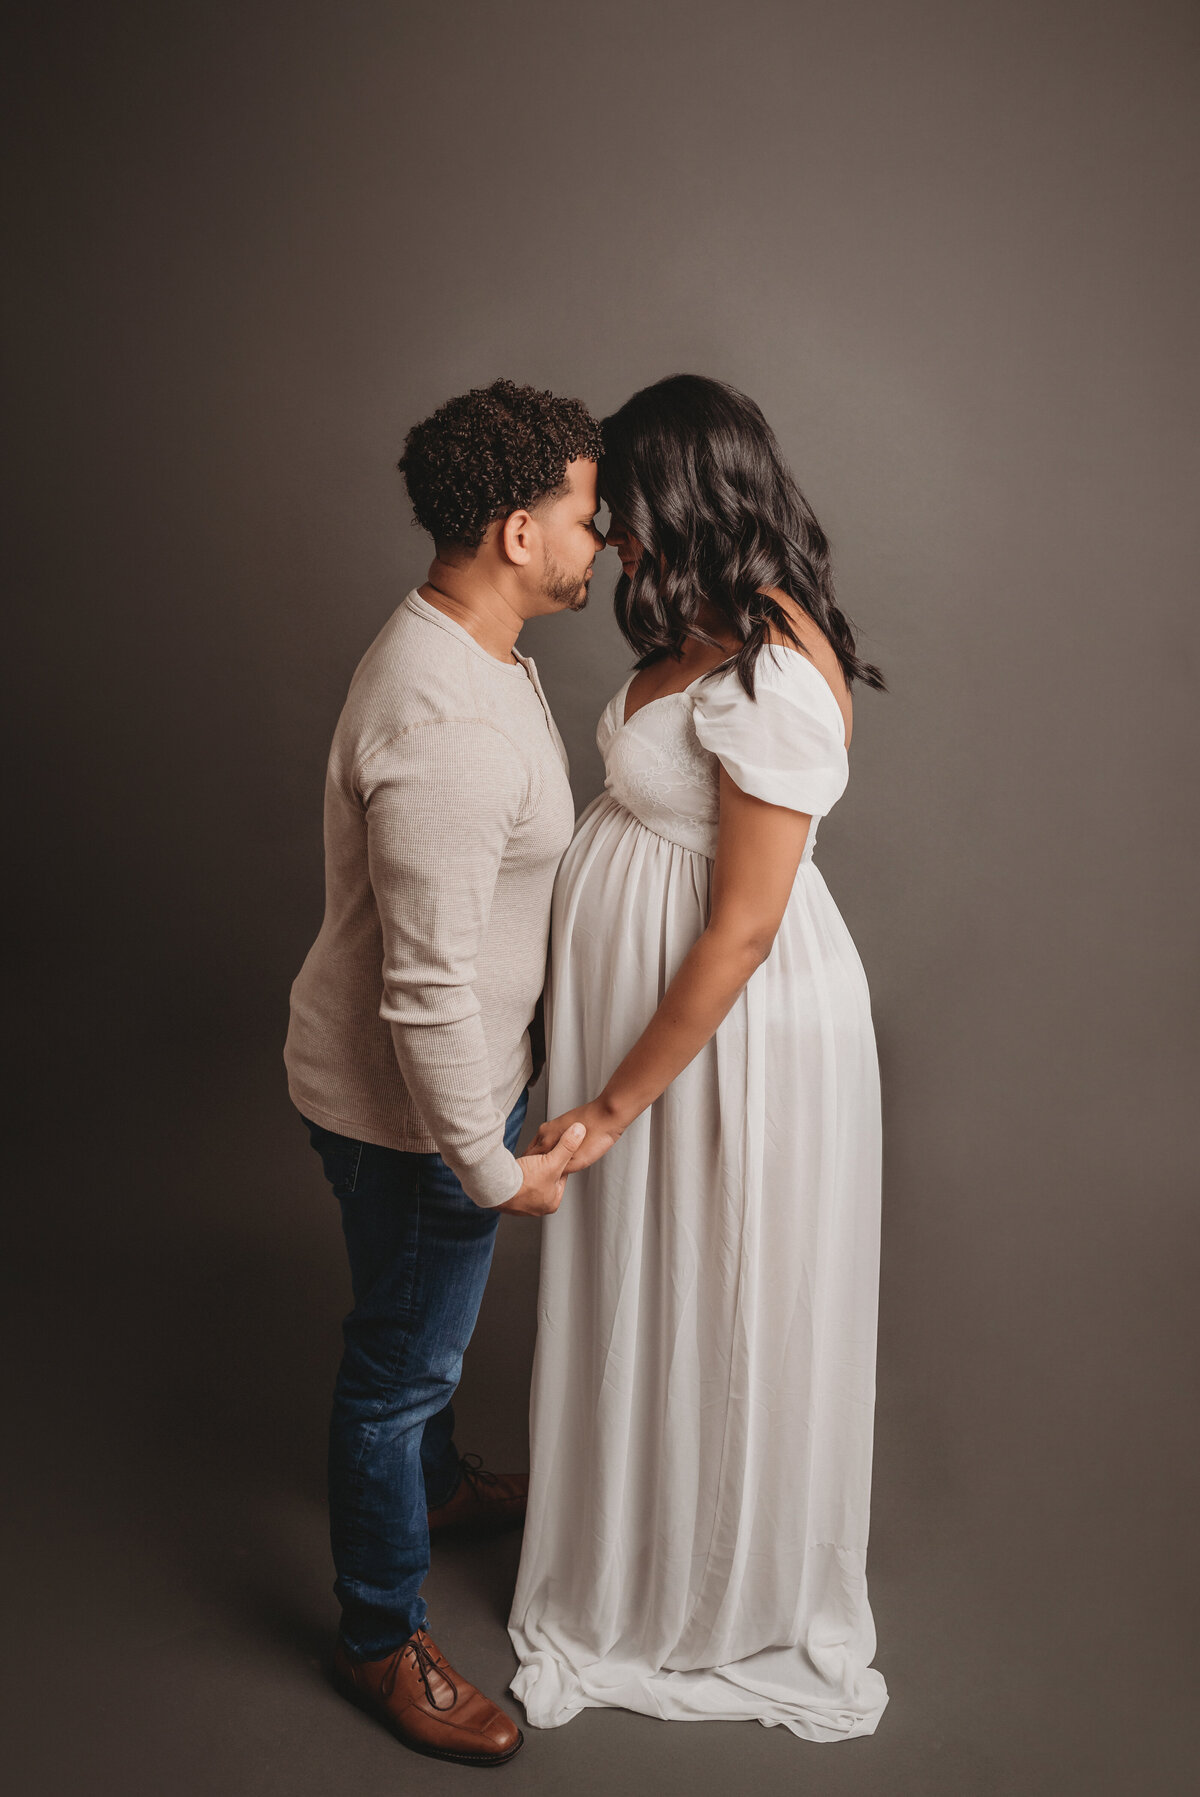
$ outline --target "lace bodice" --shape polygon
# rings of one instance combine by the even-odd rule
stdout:
[[[632,673],[607,706],[598,724],[597,743],[606,765],[605,790],[648,829],[677,845],[713,858],[716,852],[721,764],[744,792],[813,816],[802,861],[811,861],[817,819],[829,811],[845,789],[848,773],[842,713],[827,682],[802,652],[779,647],[761,654],[756,665],[756,697],[752,702],[731,670],[643,704],[625,724],[622,720]]]

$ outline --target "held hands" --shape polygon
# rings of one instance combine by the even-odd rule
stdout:
[[[587,1132],[582,1145],[569,1160],[566,1169],[567,1173],[579,1171],[594,1164],[609,1150],[624,1132],[624,1123],[618,1121],[610,1109],[598,1099],[548,1120],[542,1124],[531,1146],[531,1152],[536,1155],[554,1151],[581,1123]]]
[[[524,1182],[512,1199],[494,1208],[500,1211],[515,1214],[541,1216],[554,1213],[559,1207],[565,1189],[568,1165],[584,1137],[585,1126],[580,1124],[556,1137],[554,1147],[547,1151],[538,1147],[545,1125],[527,1155],[518,1158]]]

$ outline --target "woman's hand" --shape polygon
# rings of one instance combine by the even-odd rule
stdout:
[[[573,1124],[582,1123],[588,1131],[581,1146],[565,1168],[567,1172],[576,1172],[590,1166],[604,1155],[623,1134],[625,1126],[603,1101],[596,1100],[571,1110],[543,1123],[528,1150],[530,1154],[545,1154],[556,1146],[564,1132]]]

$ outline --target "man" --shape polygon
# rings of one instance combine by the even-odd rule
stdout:
[[[293,987],[286,1059],[290,1088],[341,1208],[354,1294],[334,1400],[330,1452],[331,1536],[342,1616],[334,1667],[340,1687],[420,1751],[466,1764],[495,1765],[517,1752],[524,1738],[511,1719],[452,1669],[427,1632],[423,1597],[431,1533],[514,1523],[524,1513],[525,1479],[487,1473],[454,1447],[452,1401],[486,1281],[500,1212],[546,1215],[558,1207],[582,1127],[545,1155],[514,1158],[535,1060],[529,1035],[543,986],[553,877],[575,823],[564,750],[532,663],[514,645],[528,617],[584,607],[596,549],[598,427],[580,403],[501,381],[449,402],[409,433],[401,465],[418,523],[435,539],[428,581],[406,597],[358,665],[333,739],[325,792],[326,910],[321,930]]]

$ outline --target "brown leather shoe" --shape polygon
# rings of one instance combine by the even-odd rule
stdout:
[[[502,1764],[513,1757],[523,1744],[524,1736],[510,1717],[452,1669],[424,1629],[383,1659],[367,1661],[353,1658],[339,1639],[334,1649],[334,1680],[341,1692],[391,1730],[404,1744],[425,1755],[468,1765],[485,1766]]]
[[[529,1476],[522,1474],[497,1474],[483,1469],[480,1456],[471,1454],[461,1457],[462,1477],[454,1495],[444,1504],[427,1511],[430,1537],[452,1534],[490,1534],[518,1524],[525,1516]]]

